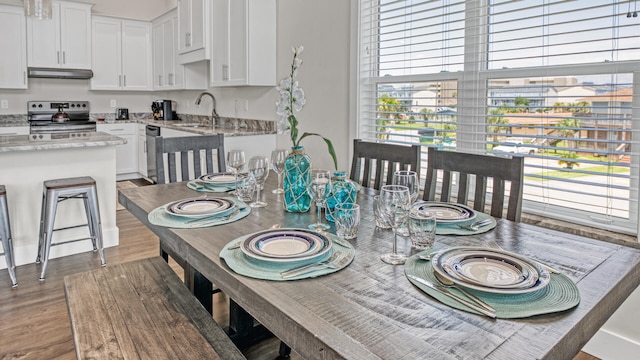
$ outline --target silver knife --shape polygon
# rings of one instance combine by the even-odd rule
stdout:
[[[449,291],[445,288],[437,286],[430,282],[422,278],[412,275],[406,275],[412,279],[430,288],[443,294],[474,310],[479,312],[491,318],[496,318],[496,314],[478,305],[467,300],[457,296]]]

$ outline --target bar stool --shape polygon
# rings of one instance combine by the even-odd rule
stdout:
[[[59,245],[84,240],[91,239],[93,247],[93,252],[98,251],[102,267],[106,265],[103,249],[103,241],[97,194],[96,183],[93,178],[87,176],[85,177],[80,177],[50,180],[44,182],[39,238],[38,255],[36,261],[39,264],[42,258],[44,260],[41,271],[40,281],[44,281],[51,246]],[[83,199],[87,220],[86,224],[72,226],[56,229],[54,229],[54,225],[57,207],[57,204],[68,199]],[[89,230],[90,236],[86,238],[75,239],[52,244],[52,236],[54,231],[76,228],[88,226]]]
[[[10,225],[6,195],[6,190],[4,185],[0,185],[0,236],[4,252],[0,254],[5,256],[8,271],[13,287],[17,287],[17,282],[15,272],[15,263]]]

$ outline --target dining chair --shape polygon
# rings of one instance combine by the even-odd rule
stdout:
[[[204,174],[226,171],[224,143],[224,134],[215,135],[178,137],[171,138],[156,137],[155,145],[157,178],[157,182],[161,184],[195,179]],[[209,286],[203,281],[202,276],[183,259],[178,256],[169,248],[163,245],[163,241],[160,241],[160,255],[167,263],[170,256],[184,269],[184,281],[189,289],[199,288],[204,292],[219,292],[219,290]],[[209,303],[205,308],[212,308]]]
[[[388,143],[366,142],[359,139],[354,139],[353,146],[353,155],[350,173],[350,179],[358,183],[364,187],[372,187],[378,191],[383,185],[392,183],[393,173],[398,170],[412,170],[420,175],[420,167],[421,145],[415,145],[408,146]]]
[[[195,179],[203,174],[226,171],[224,144],[224,134],[216,134],[218,135],[178,137],[170,138],[160,137],[156,137],[156,144],[155,148],[156,158],[157,182],[161,184]]]
[[[469,201],[473,200],[473,208],[477,211],[486,212],[487,199],[490,195],[490,215],[499,218],[504,218],[504,205],[507,204],[506,219],[519,222],[521,218],[523,179],[524,157],[520,156],[503,157],[442,150],[430,147],[428,151],[427,166],[427,172],[423,196],[423,200],[447,202],[452,201],[469,206]],[[439,199],[436,195],[439,182],[441,186]]]

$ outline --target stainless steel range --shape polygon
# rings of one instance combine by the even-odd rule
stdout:
[[[96,123],[90,120],[90,109],[88,101],[30,101],[27,103],[28,109],[27,113],[30,126],[29,140],[42,140],[71,139],[75,138],[88,137],[90,133],[96,131]]]

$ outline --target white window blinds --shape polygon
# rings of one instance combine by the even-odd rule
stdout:
[[[640,86],[640,17],[634,17],[635,4],[628,1],[583,0],[579,1],[526,0],[416,1],[360,0],[359,110],[360,138],[399,143],[413,143],[465,151],[525,156],[524,211],[629,233],[637,234],[638,214],[638,133],[640,104],[637,96]]]

